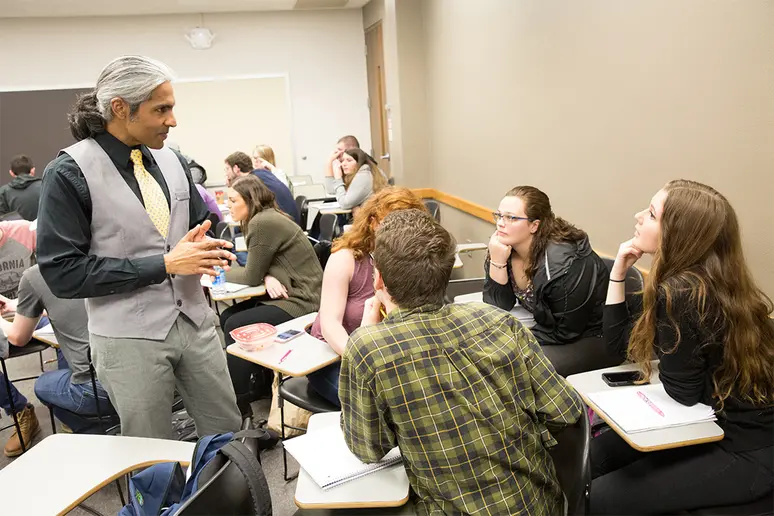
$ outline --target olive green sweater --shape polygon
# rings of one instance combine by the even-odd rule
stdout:
[[[319,310],[323,272],[313,247],[298,225],[285,215],[273,209],[266,209],[254,216],[249,222],[245,236],[248,253],[246,267],[233,267],[227,274],[227,281],[255,286],[263,284],[266,274],[275,277],[288,290],[288,299],[265,299],[264,303],[279,308],[295,318]]]

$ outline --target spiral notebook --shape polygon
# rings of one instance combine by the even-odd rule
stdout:
[[[356,479],[402,463],[401,455],[398,448],[393,448],[380,462],[369,464],[363,463],[350,451],[345,442],[343,433],[339,425],[333,425],[287,440],[283,444],[287,452],[291,454],[299,464],[322,489],[326,490]]]

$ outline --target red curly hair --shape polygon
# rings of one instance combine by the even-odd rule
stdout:
[[[334,241],[332,248],[332,252],[344,249],[350,249],[353,253],[355,259],[359,260],[370,254],[374,248],[376,229],[384,218],[393,211],[408,209],[417,209],[426,211],[426,207],[420,198],[410,190],[406,188],[388,186],[375,193],[359,208],[354,217],[352,228]]]

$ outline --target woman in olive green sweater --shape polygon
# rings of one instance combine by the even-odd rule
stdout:
[[[311,244],[296,222],[278,208],[274,194],[255,175],[242,176],[234,182],[228,192],[229,207],[233,220],[241,222],[248,251],[247,262],[245,268],[234,268],[227,273],[227,281],[255,286],[265,284],[268,297],[255,298],[241,302],[225,310],[221,316],[221,325],[227,345],[235,342],[229,333],[236,328],[255,323],[267,323],[275,326],[319,309],[322,280],[322,268]],[[251,374],[262,372],[262,367],[229,354],[228,364],[238,403],[244,416],[250,413],[250,403],[256,396],[250,392]]]

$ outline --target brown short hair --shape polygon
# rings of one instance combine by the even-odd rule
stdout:
[[[242,173],[248,173],[253,170],[252,159],[245,152],[238,151],[229,155],[225,160],[225,161],[230,167],[237,166]]]
[[[377,232],[374,255],[374,266],[381,274],[386,288],[392,299],[399,307],[411,309],[426,305],[442,305],[455,260],[456,244],[454,239],[426,210],[408,209],[393,212],[386,216]]]
[[[339,139],[337,143],[343,143],[351,148],[361,148],[358,140],[355,136],[351,135],[345,135]]]
[[[34,166],[32,160],[26,155],[21,154],[14,157],[11,161],[10,166],[10,170],[17,176],[30,174]]]

